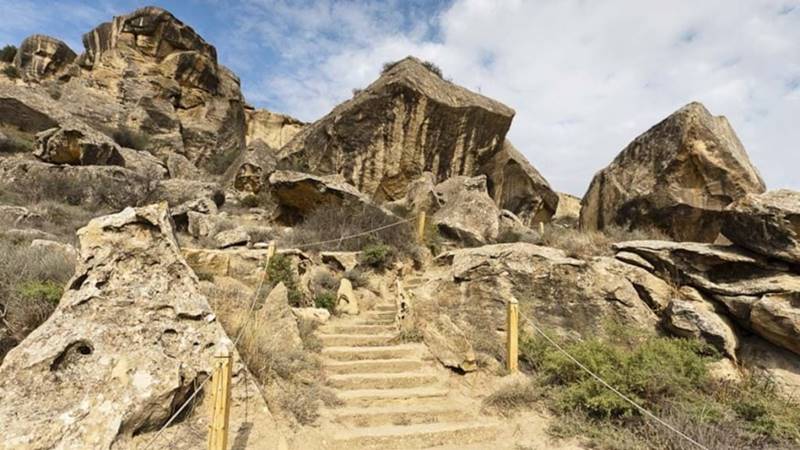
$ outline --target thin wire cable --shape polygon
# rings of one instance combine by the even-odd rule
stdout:
[[[584,365],[564,349],[543,331],[531,320],[526,318],[526,322],[530,324],[540,335],[558,350],[592,377],[621,398],[630,404],[642,413],[659,423],[668,429],[699,448],[705,450],[709,450],[707,447],[692,438],[658,417],[648,410],[641,406],[612,386]]]
[[[363,236],[387,229],[396,226],[406,223],[410,222],[415,219],[405,219],[386,225],[370,230],[343,237],[328,240],[309,243],[293,246],[295,248],[305,248],[324,244],[333,243],[339,242]]]
[[[148,450],[152,445],[169,425],[173,422],[202,390],[205,385],[211,380],[211,375],[200,384],[190,396],[172,416],[167,421],[147,444],[143,449]],[[347,240],[377,232],[405,223],[409,222],[414,219],[405,219],[370,230],[335,239],[310,243],[297,246],[295,248],[302,248]],[[265,270],[260,278],[258,286],[253,295],[253,300],[247,313],[245,321],[242,325],[236,338],[233,343],[233,348],[235,349],[251,317],[256,305],[266,277],[266,266]]]

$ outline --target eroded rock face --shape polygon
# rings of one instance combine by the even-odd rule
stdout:
[[[440,209],[431,217],[431,223],[436,226],[443,236],[463,242],[469,245],[481,245],[495,241],[498,235],[500,223],[499,219],[500,213],[491,197],[486,193],[486,176],[470,177],[454,177],[436,186],[435,191],[442,205]]]
[[[101,25],[83,36],[86,51],[79,62],[82,68],[79,80],[72,80],[62,87],[63,98],[79,104],[71,110],[84,119],[112,120],[107,126],[129,128],[149,135],[147,149],[165,159],[171,152],[183,154],[195,165],[219,173],[244,149],[246,127],[242,97],[238,78],[218,63],[215,49],[193,30],[165,10],[154,7],[145,7]],[[82,98],[91,98],[91,102],[81,101]]]
[[[323,118],[302,130],[281,151],[281,163],[296,170],[319,174],[341,174],[347,182],[378,201],[401,199],[405,195],[408,184],[425,171],[432,172],[438,182],[456,175],[477,175],[485,162],[501,149],[514,114],[513,110],[504,105],[445,81],[425,67],[419,60],[409,57],[393,65],[375,82]]]
[[[454,324],[447,315],[441,313],[435,321],[427,323],[423,331],[424,340],[431,352],[444,366],[459,370],[463,372],[469,372],[477,370],[476,356],[472,346],[463,331]]]
[[[95,219],[78,232],[81,244],[79,267],[54,314],[7,356],[0,370],[0,420],[3,424],[4,448],[89,448],[106,449],[123,444],[137,434],[157,429],[196,386],[210,374],[212,357],[228,336],[214,320],[206,298],[197,291],[197,279],[180,255],[166,206],[162,204],[135,209],[128,208],[117,214]]]
[[[694,338],[706,341],[722,353],[735,361],[737,357],[738,338],[734,327],[728,318],[717,313],[713,304],[707,300],[698,292],[692,288],[685,286],[680,291],[681,297],[672,299],[664,314],[665,327],[674,335],[686,338]]]
[[[482,172],[488,176],[488,191],[497,204],[499,208],[509,210],[519,217],[527,227],[540,222],[548,222],[557,210],[559,202],[559,195],[551,189],[547,181],[510,142],[506,139],[501,151],[497,152],[482,168]]]
[[[58,164],[85,165],[115,165],[124,166],[125,162],[117,145],[109,138],[99,133],[86,127],[74,125],[55,128],[38,133],[36,137],[36,148],[33,154],[42,161]]]
[[[761,194],[750,194],[738,200],[728,207],[723,232],[726,237],[738,245],[760,254],[785,260],[791,263],[800,263],[800,193],[788,190],[777,190]]]
[[[285,145],[299,132],[308,124],[287,115],[275,113],[264,109],[245,109],[247,127],[246,142],[248,146],[252,143],[259,140],[268,146],[274,149],[280,149]]]
[[[49,36],[37,34],[27,37],[20,45],[14,60],[15,65],[26,79],[41,80],[54,75],[70,63],[74,61],[77,56],[64,42]]]
[[[225,178],[231,180],[234,188],[240,191],[249,192],[256,194],[262,191],[265,186],[269,184],[268,178],[275,170],[277,166],[277,150],[271,147],[262,140],[258,139],[249,143],[246,149],[231,166]]]
[[[300,337],[296,319],[292,309],[289,304],[288,295],[288,291],[283,283],[279,283],[270,292],[258,314],[260,314],[265,324],[269,327],[270,335],[274,337],[275,342],[280,342],[283,349],[287,351],[297,351],[302,350],[303,344]]]
[[[722,211],[731,203],[747,194],[764,192],[765,186],[758,172],[752,165],[742,145],[726,118],[712,116],[700,103],[691,103],[676,112],[637,138],[623,150],[610,165],[596,174],[582,202],[580,225],[585,230],[599,230],[612,225],[645,229],[654,227],[677,240],[711,242],[716,239],[724,221]]]

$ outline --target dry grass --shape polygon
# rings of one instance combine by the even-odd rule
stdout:
[[[595,256],[613,256],[612,244],[619,242],[638,240],[672,240],[667,236],[655,229],[647,230],[637,230],[629,231],[619,227],[609,227],[602,231],[583,231],[550,224],[545,226],[544,233],[541,237],[541,245],[557,248],[565,251],[568,256],[578,258],[589,258]]]
[[[321,344],[314,334],[317,325],[306,321],[299,321],[298,326],[304,346],[303,350],[287,350],[284,342],[278,339],[266,321],[257,314],[251,314],[248,320],[251,298],[246,298],[236,292],[218,290],[209,296],[214,310],[223,327],[229,336],[234,337],[242,333],[237,349],[245,364],[256,379],[272,395],[281,408],[299,423],[305,425],[315,422],[319,415],[320,404],[333,404],[338,400],[321,385],[324,380],[320,360],[316,353],[321,349]]]
[[[40,249],[32,249],[26,245],[0,241],[0,342],[0,362],[8,351],[48,318],[56,307],[63,291],[63,287],[74,272],[74,262],[66,259],[60,255]]]
[[[503,416],[508,416],[519,410],[530,408],[531,405],[543,398],[542,392],[532,383],[528,381],[516,381],[502,387],[484,399],[482,406],[485,410],[490,411]]]

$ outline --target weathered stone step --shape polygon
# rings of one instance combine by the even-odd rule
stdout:
[[[322,326],[318,329],[318,333],[331,334],[389,334],[397,331],[396,327],[389,325],[366,325],[362,324],[344,325],[329,325],[331,324]]]
[[[387,319],[372,319],[368,318],[364,319],[361,319],[356,323],[360,325],[381,326],[391,326],[395,324],[394,316],[391,320]]]
[[[332,449],[379,449],[383,450],[394,449],[417,449],[458,442],[464,444],[494,440],[498,432],[497,427],[492,424],[473,422],[463,422],[461,423],[445,423],[403,426],[397,426],[391,425],[347,430],[335,436]]]
[[[363,335],[361,334],[318,334],[319,339],[321,340],[324,346],[332,347],[351,346],[385,346],[391,344],[397,335],[391,334]]]
[[[383,312],[395,314],[397,310],[397,309],[396,305],[392,304],[378,304],[378,305],[373,306],[372,311],[379,312]]]
[[[415,349],[412,345],[402,345],[374,347],[358,347],[348,346],[323,348],[321,353],[324,357],[338,361],[346,361],[386,359],[404,359],[408,358],[414,354]]]
[[[396,315],[396,311],[385,312],[387,311],[367,311],[364,315],[366,319],[381,320],[390,320],[394,321]]]
[[[336,391],[338,399],[344,401],[347,406],[387,406],[390,404],[396,405],[414,403],[424,399],[441,399],[447,397],[448,393],[447,389],[436,387],[420,387],[416,388],[392,389],[370,389],[348,390]]]
[[[444,402],[431,405],[395,405],[384,407],[341,408],[332,411],[334,421],[341,424],[356,427],[375,427],[387,425],[405,425],[450,422],[463,422],[473,419],[465,410]]]
[[[378,359],[374,360],[346,361],[323,361],[323,365],[327,373],[332,374],[374,373],[396,373],[413,371],[423,367],[423,361],[415,359]]]
[[[329,376],[326,383],[333,388],[346,390],[373,389],[397,389],[423,387],[432,385],[437,382],[437,377],[433,374],[422,372],[410,373],[384,373],[362,374],[344,374]]]

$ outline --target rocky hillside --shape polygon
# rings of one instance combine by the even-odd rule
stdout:
[[[209,382],[214,354],[233,350],[230,444],[236,449],[437,448],[676,449],[799,448],[800,440],[800,192],[768,190],[728,121],[691,102],[633,140],[608,166],[598,171],[583,199],[554,191],[544,176],[506,138],[515,116],[514,109],[448,81],[434,64],[411,57],[387,64],[374,82],[312,124],[246,104],[237,76],[218,62],[216,48],[163,8],[145,7],[103,23],[83,36],[84,49],[72,49],[55,37],[35,34],[0,54],[0,414],[2,449],[204,448],[209,425]],[[507,370],[508,305],[517,303],[520,311],[519,372]]]

